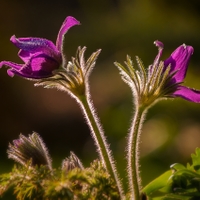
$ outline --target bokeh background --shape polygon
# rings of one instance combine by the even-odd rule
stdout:
[[[123,63],[128,53],[134,60],[136,54],[142,59],[145,66],[151,65],[157,53],[157,49],[152,43],[158,39],[165,44],[163,59],[167,58],[174,49],[183,43],[191,45],[196,49],[191,60],[185,84],[191,87],[200,89],[200,38],[199,34],[200,28],[200,2],[196,0],[143,0],[101,0],[97,1],[81,0],[34,1],[26,0],[0,0],[0,60],[8,60],[21,63],[17,55],[18,50],[9,40],[14,33],[17,37],[41,37],[56,41],[57,34],[62,23],[66,16],[70,15],[80,20],[82,25],[74,27],[67,33],[65,43],[66,54],[69,60],[74,55],[78,46],[87,46],[86,57],[101,47],[102,51],[95,68],[90,78],[92,98],[115,156],[121,175],[125,180],[125,154],[126,136],[133,112],[131,91],[121,79],[117,68],[113,64],[114,60]],[[53,160],[53,166],[58,167],[71,150],[79,156],[85,166],[98,157],[87,126],[78,105],[68,94],[55,90],[49,90],[33,86],[33,82],[18,77],[10,78],[6,72],[6,68],[1,68],[0,74],[0,173],[9,172],[14,162],[7,159],[7,151],[8,143],[17,138],[20,133],[27,135],[35,131],[41,135],[48,147]],[[142,135],[141,150],[141,171],[144,185],[169,168],[171,164],[177,162],[185,164],[190,161],[190,155],[195,152],[195,148],[200,146],[200,105],[179,99],[160,102],[148,111]]]

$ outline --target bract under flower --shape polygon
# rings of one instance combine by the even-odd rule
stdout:
[[[68,16],[63,23],[57,37],[56,45],[51,41],[46,39],[40,38],[31,37],[27,38],[17,38],[13,35],[10,39],[13,44],[20,49],[18,55],[24,62],[24,64],[19,64],[8,61],[4,61],[0,62],[0,68],[4,65],[9,67],[8,72],[7,70],[9,76],[14,76],[15,74],[25,78],[36,79],[40,79],[52,76],[52,72],[60,67],[65,62],[65,58],[62,51],[63,42],[64,36],[69,29],[73,26],[81,24],[74,17]]]
[[[170,95],[173,97],[180,97],[189,101],[195,102],[196,103],[200,103],[200,91],[183,86],[182,84],[184,81],[187,71],[190,59],[192,54],[193,54],[194,50],[192,46],[188,46],[184,44],[180,46],[170,55],[170,57],[164,61],[164,71],[166,70],[168,66],[170,66],[170,70],[169,74],[173,74],[173,75],[170,80],[170,82],[165,87],[169,87],[173,85],[175,86],[174,91]],[[155,45],[159,47],[159,52],[155,60],[154,65],[158,63],[160,58],[162,54],[163,48],[164,45],[159,41],[155,41]]]

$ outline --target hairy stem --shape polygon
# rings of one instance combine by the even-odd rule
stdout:
[[[91,134],[94,140],[101,160],[108,171],[108,172],[115,181],[119,191],[121,199],[125,199],[124,195],[124,191],[122,187],[121,181],[116,170],[116,168],[114,160],[108,145],[102,128],[99,122],[99,120],[96,114],[92,103],[89,97],[81,96],[79,96],[80,104],[87,122],[91,131]]]
[[[141,129],[146,112],[146,109],[142,107],[137,108],[137,105],[135,111],[133,120],[131,126],[128,138],[128,152],[127,157],[128,167],[127,172],[128,170],[128,178],[129,188],[131,195],[131,199],[134,200],[140,200],[141,198],[141,193],[140,195],[141,187],[141,180],[139,170],[139,151],[140,137]]]

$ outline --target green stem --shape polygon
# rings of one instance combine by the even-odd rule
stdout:
[[[141,129],[146,112],[146,109],[142,107],[138,107],[140,108],[136,108],[130,131],[128,138],[128,153],[127,157],[128,163],[128,170],[127,168],[128,173],[128,177],[129,189],[131,193],[131,199],[136,200],[140,200],[141,198],[141,193],[140,195],[141,187],[141,180],[139,170],[139,151],[140,137]]]
[[[108,145],[102,128],[100,124],[91,101],[87,97],[83,96],[79,96],[80,104],[86,119],[91,131],[91,134],[95,142],[97,149],[97,150],[102,161],[108,172],[111,176],[114,179],[119,191],[121,199],[125,199],[124,195],[124,191],[122,187],[121,182],[118,175],[113,157],[110,150]]]

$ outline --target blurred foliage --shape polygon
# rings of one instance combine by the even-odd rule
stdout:
[[[119,195],[116,186],[112,183],[114,182],[107,173],[105,168],[103,166],[99,161],[94,161],[88,168],[82,169],[76,168],[72,169],[65,173],[60,168],[51,170],[42,164],[39,168],[38,166],[30,167],[30,165],[24,166],[15,166],[12,171],[13,172],[2,174],[0,176],[0,197],[4,196],[7,191],[12,188],[14,192],[15,199],[21,200],[30,199],[35,199],[52,200],[56,199],[63,200],[79,199],[86,200],[91,199],[114,200],[120,200]]]
[[[38,199],[49,200],[57,199],[61,200],[82,199],[80,200],[96,199],[115,200],[120,199],[117,187],[114,181],[107,172],[107,170],[99,160],[94,160],[89,167],[85,168],[77,156],[72,152],[70,152],[70,156],[64,159],[61,166],[52,169],[51,157],[48,152],[47,148],[40,135],[35,132],[27,137],[21,134],[18,139],[14,140],[13,144],[9,144],[8,151],[8,157],[15,161],[19,165],[14,165],[11,171],[12,172],[0,174],[0,197],[2,197],[6,194],[8,190],[13,191],[14,198],[19,200],[32,199]]]
[[[193,46],[195,51],[190,64],[186,80],[188,86],[200,89],[199,83],[200,47],[199,33],[200,29],[199,19],[200,15],[200,2],[195,0],[188,1],[184,0],[143,1],[137,0],[104,0],[100,1],[78,0],[39,1],[21,0],[1,0],[0,7],[0,60],[9,60],[15,62],[21,62],[17,56],[17,49],[10,43],[9,38],[14,34],[18,37],[43,37],[55,41],[59,29],[65,17],[70,14],[79,20],[82,25],[71,29],[66,36],[66,44],[65,51],[68,58],[74,56],[78,46],[87,46],[88,54],[101,47],[102,51],[90,80],[92,96],[107,136],[112,148],[120,170],[125,181],[125,153],[126,135],[133,112],[131,96],[131,90],[121,81],[117,70],[113,63],[115,61],[122,63],[128,53],[133,59],[136,54],[141,58],[146,67],[152,63],[157,53],[157,49],[152,42],[158,39],[165,44],[163,59],[167,58],[174,49],[181,44],[185,43]],[[92,159],[97,158],[97,154],[89,133],[89,130],[76,103],[67,94],[54,90],[48,90],[33,87],[33,83],[18,77],[11,78],[7,76],[5,69],[1,69],[0,78],[0,86],[1,96],[0,100],[1,120],[0,132],[1,136],[0,145],[0,172],[6,172],[11,166],[12,162],[7,159],[6,151],[8,142],[13,140],[21,133],[29,135],[33,130],[40,133],[44,139],[55,162],[55,167],[72,150],[77,154],[85,165],[89,165]],[[200,145],[200,105],[176,99],[174,100],[161,102],[149,111],[142,136],[141,151],[142,156],[141,165],[141,171],[144,185],[168,169],[171,163],[178,162],[187,162],[191,153]]]
[[[184,165],[177,163],[171,165],[171,169],[160,176],[147,185],[143,190],[144,193],[149,196],[149,200],[193,200],[197,199],[196,200],[200,198],[200,191],[199,187],[200,183],[200,148],[197,148],[195,154],[191,154],[192,160],[192,164],[188,163],[186,167]],[[158,195],[155,195],[157,191]]]

